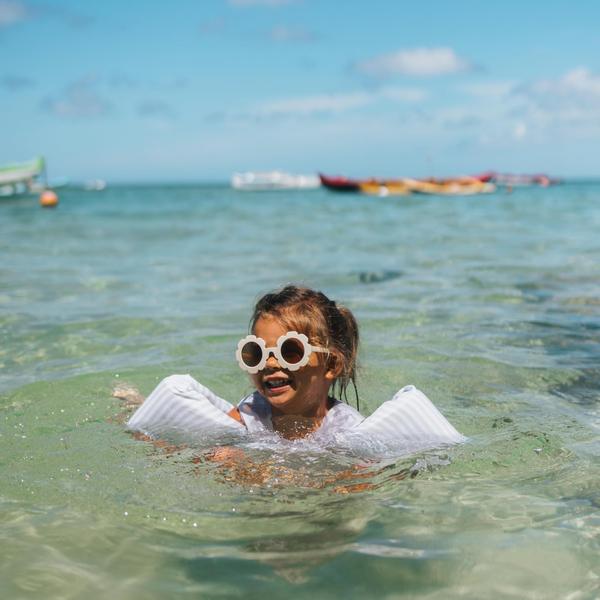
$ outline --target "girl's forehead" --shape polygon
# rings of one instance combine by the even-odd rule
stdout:
[[[292,330],[307,335],[310,339],[312,332],[312,328],[306,323],[303,324],[303,320],[296,318],[294,314],[278,315],[265,314],[260,316],[256,322],[253,329],[254,334],[268,341],[269,336],[275,342],[280,336],[285,334]]]
[[[270,339],[277,340],[280,336],[286,334],[290,327],[280,318],[270,315],[263,315],[256,321],[253,333],[267,341]]]

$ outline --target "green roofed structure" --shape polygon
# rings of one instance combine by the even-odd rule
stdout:
[[[37,193],[46,188],[46,172],[45,161],[43,157],[38,157],[30,161],[0,166],[0,197],[4,197],[30,193]]]

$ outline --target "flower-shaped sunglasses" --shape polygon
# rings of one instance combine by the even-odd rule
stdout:
[[[312,352],[328,353],[329,349],[311,345],[306,335],[294,331],[290,331],[278,338],[276,346],[268,348],[264,339],[251,334],[239,341],[236,352],[236,357],[239,367],[252,375],[265,368],[268,358],[271,353],[275,356],[280,366],[290,371],[298,370],[307,364]]]

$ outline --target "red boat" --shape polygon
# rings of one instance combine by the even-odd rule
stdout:
[[[360,181],[347,178],[343,176],[329,176],[319,173],[319,177],[323,186],[334,191],[343,192],[357,192],[360,188]]]

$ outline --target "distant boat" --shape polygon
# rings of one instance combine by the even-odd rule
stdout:
[[[269,172],[254,172],[234,173],[231,180],[232,187],[239,190],[271,190],[294,189],[313,189],[320,186],[320,181],[317,176],[309,175],[300,175],[279,171],[271,171]]]
[[[83,186],[85,191],[101,191],[105,189],[107,184],[104,180],[100,179],[90,180],[85,182]]]
[[[344,192],[355,192],[360,191],[360,187],[361,183],[375,182],[375,180],[356,180],[341,176],[328,176],[320,173],[319,176],[322,185],[333,191]]]
[[[320,181],[318,177],[313,175],[300,175],[288,173],[280,171],[271,171],[269,172],[254,172],[234,173],[231,179],[231,184],[234,189],[246,191],[279,190],[306,189],[314,189],[320,187]]]
[[[28,162],[11,164],[0,167],[0,197],[6,197],[25,194],[40,193],[46,186],[46,177],[45,162],[43,157],[39,157]]]
[[[412,193],[412,190],[410,186],[405,180],[401,179],[402,180],[372,180],[364,181],[359,183],[359,190],[363,193],[370,195],[374,195],[383,197],[393,195],[408,195]]]
[[[561,183],[560,179],[553,178],[545,174],[540,173],[534,174],[520,174],[500,173],[493,171],[488,171],[474,177],[482,181],[494,183],[509,187],[532,186],[537,185],[544,187]]]
[[[372,178],[360,180],[339,176],[332,177],[320,174],[321,183],[330,190],[341,192],[360,192],[366,194],[384,197],[386,196],[418,194],[447,195],[470,195],[495,192],[496,187],[492,182],[482,180],[476,177],[466,176],[444,179],[416,179],[412,178],[382,179]]]
[[[488,181],[482,181],[476,177],[468,176],[461,176],[461,177],[442,179],[404,179],[412,193],[436,195],[457,196],[482,194],[491,193],[496,190],[496,185]]]

